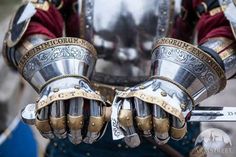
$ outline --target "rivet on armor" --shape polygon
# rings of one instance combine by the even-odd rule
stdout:
[[[168,96],[167,95],[167,93],[163,91],[162,90],[161,95],[164,97]]]
[[[90,155],[89,151],[87,154],[86,152],[86,156],[90,156]]]
[[[120,144],[118,144],[117,147],[119,147],[119,148],[123,146]]]
[[[95,123],[92,123],[92,126],[95,126]]]
[[[157,146],[153,146],[153,149],[157,149]]]
[[[74,88],[76,89],[80,89],[80,86],[79,85],[75,85]]]
[[[129,148],[128,144],[127,146],[126,144],[125,148]]]
[[[55,88],[54,87],[53,92],[58,92],[59,90],[59,88]]]

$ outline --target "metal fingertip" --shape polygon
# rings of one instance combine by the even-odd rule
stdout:
[[[155,133],[154,138],[155,142],[159,145],[161,145],[165,144],[169,141],[170,137],[168,133],[165,133],[161,134]]]
[[[41,132],[41,135],[45,138],[50,139],[54,139],[55,137],[53,133],[52,132],[44,133]]]
[[[84,138],[83,142],[88,144],[92,144],[98,140],[96,139],[98,139],[100,134],[97,132],[92,132],[88,131],[87,134],[88,135]]]
[[[55,130],[53,131],[55,136],[59,139],[65,139],[67,137],[67,133],[65,129],[60,129],[62,130]]]
[[[134,134],[126,136],[124,139],[125,142],[129,147],[134,148],[140,145],[141,143],[139,135],[136,133],[134,133]]]
[[[74,144],[76,145],[81,143],[82,141],[81,131],[79,130],[80,131],[71,130],[69,134],[68,135],[69,141]]]

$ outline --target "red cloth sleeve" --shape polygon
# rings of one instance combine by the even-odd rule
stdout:
[[[26,37],[30,35],[38,34],[42,34],[48,36],[49,38],[53,38],[60,37],[62,36],[64,19],[63,19],[62,15],[58,9],[53,5],[50,5],[49,9],[46,11],[39,9],[38,8],[36,14],[32,17],[28,27],[25,34],[24,33],[24,37]]]
[[[211,16],[207,13],[203,15],[202,15],[197,25],[198,37],[198,43],[200,44],[204,43],[207,39],[215,37],[225,37],[230,39],[234,39],[233,32],[232,34],[231,28],[229,22],[225,17],[223,13],[219,13],[213,16]]]
[[[198,44],[202,44],[203,43],[210,38],[217,37],[225,37],[230,39],[234,39],[234,38],[230,25],[229,21],[225,17],[223,12],[218,13],[212,16],[211,16],[208,11],[207,13],[202,14],[198,22],[197,21],[197,25],[196,29],[198,33]],[[201,0],[194,0],[193,7],[194,8],[203,1]]]
[[[198,19],[197,20],[195,11],[197,6],[201,4],[204,0],[182,0],[182,7],[186,9],[188,13],[188,15],[186,19],[178,18],[177,19],[174,30],[172,36],[172,37],[180,39],[186,41],[191,41],[192,37],[193,30],[195,27],[195,31],[199,34],[197,34],[198,43],[199,45],[203,43],[210,38],[217,37],[225,37],[230,39],[234,39],[233,33],[232,33],[229,21],[225,17],[223,12],[218,13],[213,16],[210,15],[209,12],[205,13],[201,15],[200,19]]]

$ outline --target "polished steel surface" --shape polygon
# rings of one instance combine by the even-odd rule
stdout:
[[[236,46],[232,43],[235,41],[225,38],[220,37],[216,38],[212,38],[207,41],[201,45],[216,51],[219,55],[223,61],[225,69],[225,74],[227,79],[231,78],[232,76],[236,74],[236,63],[235,65],[236,59]]]
[[[79,9],[79,14],[81,18],[81,24],[82,36],[96,47],[98,53],[98,57],[93,78],[96,82],[106,83],[103,78],[109,78],[113,81],[107,81],[116,84],[122,84],[121,82],[123,79],[123,84],[127,86],[127,82],[133,82],[138,83],[144,80],[136,81],[138,77],[148,77],[150,73],[150,60],[152,47],[155,40],[169,35],[173,22],[175,11],[180,11],[180,1],[177,0],[175,5],[174,0],[136,0],[135,2],[130,0],[113,0],[109,1],[103,0],[79,0],[79,4],[81,5],[81,9]],[[121,81],[116,82],[115,76],[122,77]],[[97,77],[97,74],[105,76],[103,77]],[[129,79],[131,77],[134,79]]]
[[[86,49],[79,46],[71,45],[62,45],[64,46],[59,46],[51,48],[49,48],[37,54],[27,61],[26,65],[24,66],[23,73],[24,78],[38,91],[44,86],[47,82],[48,81],[57,77],[62,77],[70,75],[75,76],[83,76],[88,78],[91,76],[95,62],[96,59],[89,53]]]
[[[137,134],[135,130],[134,125],[133,125],[129,127],[124,127],[125,131],[125,136],[124,140],[127,145],[132,148],[137,147],[139,144],[140,146],[141,141],[140,143],[140,138],[138,134]],[[125,110],[129,110],[133,111],[133,107],[131,101],[129,99],[125,99],[124,98],[123,103],[122,109]]]
[[[83,116],[84,99],[82,98],[73,98],[75,99],[70,99],[69,102],[69,111],[68,115],[70,116],[77,117]],[[74,144],[77,144],[81,143],[82,139],[81,129],[69,129],[68,136],[69,140]]]
[[[189,52],[174,46],[168,45],[162,45],[155,49],[152,57],[153,65],[152,74],[156,76],[165,78],[171,80],[186,89],[190,96],[194,99],[195,103],[198,103],[210,96],[219,92],[221,87],[220,83],[221,79],[217,74],[217,72],[204,61]]]
[[[102,115],[102,107],[97,101],[91,100],[90,101],[90,116],[97,117],[101,117]],[[99,138],[100,134],[99,132],[94,132],[88,131],[86,136],[83,141],[86,143],[91,144],[93,143]]]

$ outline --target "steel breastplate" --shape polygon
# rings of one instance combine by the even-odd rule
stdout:
[[[131,86],[141,82],[148,78],[151,66],[150,60],[152,47],[155,40],[163,37],[170,36],[175,10],[175,6],[180,6],[180,2],[173,0],[116,0],[112,0],[108,1],[104,0],[80,0],[78,1],[80,20],[80,28],[81,36],[92,43],[97,49],[99,58],[97,61],[92,80],[96,82],[110,85],[123,86]]]

